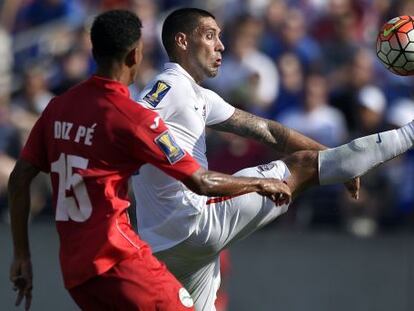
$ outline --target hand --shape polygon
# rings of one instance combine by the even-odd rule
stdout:
[[[360,183],[360,177],[357,177],[345,183],[344,184],[348,191],[352,197],[353,198],[357,200],[359,199]]]
[[[30,259],[17,259],[15,258],[12,263],[10,269],[10,279],[13,284],[13,290],[17,291],[17,298],[15,304],[16,306],[20,305],[21,301],[25,298],[25,310],[29,310],[31,304],[32,294],[32,267]]]
[[[291,199],[291,193],[290,189],[287,184],[277,179],[265,178],[261,180],[261,188],[263,189],[257,192],[261,195],[266,196],[272,200],[278,207],[285,204],[289,204]]]

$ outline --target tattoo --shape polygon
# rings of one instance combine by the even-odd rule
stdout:
[[[234,133],[240,136],[257,140],[273,148],[282,153],[287,153],[287,144],[290,133],[290,129],[283,126],[280,123],[262,118],[241,110],[236,109],[234,113],[230,118],[223,122],[210,127],[216,130]]]

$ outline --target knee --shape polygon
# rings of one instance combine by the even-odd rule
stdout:
[[[297,170],[299,169],[302,171],[313,171],[317,172],[318,168],[318,151],[312,150],[303,150],[301,151],[297,151],[282,160],[286,163],[286,164],[291,172],[292,173]]]
[[[287,157],[283,160],[288,167],[291,174],[287,181],[295,197],[300,191],[313,185],[318,184],[318,151],[307,150],[305,151],[298,151]]]

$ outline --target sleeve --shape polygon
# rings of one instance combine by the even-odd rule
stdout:
[[[140,160],[153,165],[169,175],[179,180],[182,180],[191,176],[200,166],[196,160],[177,144],[174,138],[159,115],[153,111],[147,110],[147,117],[141,121],[139,125],[137,125],[134,132],[135,134],[134,140],[133,152]]]
[[[45,139],[46,136],[44,131],[45,117],[44,112],[37,121],[31,131],[28,139],[26,143],[21,152],[20,157],[30,163],[34,166],[45,172],[49,172],[50,169],[47,157],[47,153]]]
[[[220,123],[225,121],[231,117],[234,114],[235,108],[225,101],[218,95],[214,92],[210,90],[204,89],[207,103],[206,112],[206,125],[212,125]]]

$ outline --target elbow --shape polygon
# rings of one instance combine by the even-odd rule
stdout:
[[[25,193],[30,191],[30,185],[26,185],[28,184],[23,180],[21,175],[17,172],[13,171],[10,175],[7,187],[7,193],[9,202],[12,201],[18,200]],[[12,203],[10,207],[11,209],[12,205]]]
[[[203,195],[206,196],[210,195],[211,191],[211,186],[210,188],[204,177],[201,177],[197,182],[193,184],[189,187],[188,188],[195,193],[199,195]]]
[[[199,195],[206,195],[204,196],[214,195],[214,192],[216,189],[214,181],[212,179],[211,173],[212,172],[201,169],[198,171],[192,176],[183,182],[187,187],[189,189],[193,192]]]
[[[9,195],[13,195],[22,191],[30,188],[30,184],[32,180],[37,174],[38,170],[32,166],[26,165],[20,161],[18,161],[12,171],[9,177],[8,182],[8,191]]]
[[[211,179],[211,176],[208,174],[203,174],[200,179],[200,184],[199,182],[198,188],[196,193],[200,195],[209,196],[215,195],[217,191],[215,184]]]
[[[19,180],[21,180],[21,179],[17,170],[14,168],[9,177],[7,187],[9,195],[13,195],[17,190],[19,186]]]

